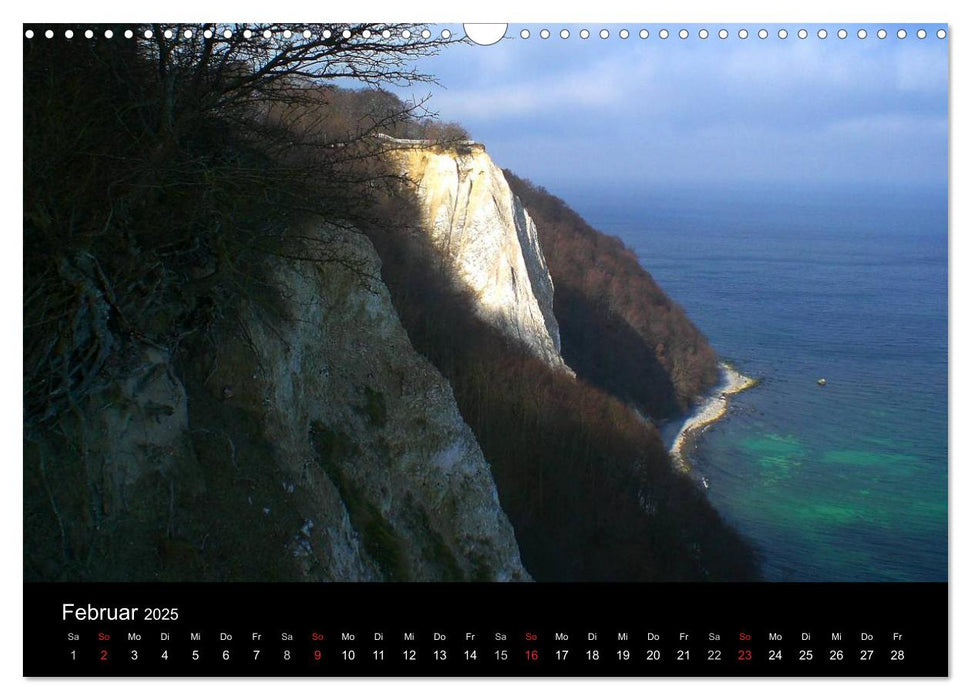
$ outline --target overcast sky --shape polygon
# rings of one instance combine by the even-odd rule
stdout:
[[[709,26],[709,39],[697,39],[698,26],[689,25],[690,39],[680,40],[673,25],[666,41],[658,37],[659,26],[645,24],[650,38],[642,40],[635,25],[628,40],[618,38],[619,26],[609,26],[610,39],[599,39],[597,24],[586,41],[577,37],[580,26],[569,26],[571,39],[560,39],[557,24],[550,39],[538,39],[540,26],[529,26],[533,38],[519,39],[520,24],[510,28],[507,39],[488,47],[457,45],[420,65],[443,84],[432,89],[431,107],[442,119],[461,122],[487,148],[498,163],[556,191],[596,182],[633,186],[662,183],[810,184],[870,183],[880,185],[926,185],[947,182],[947,41],[936,38],[937,25],[926,25],[927,39],[917,39],[916,26],[892,24],[887,39],[876,38],[877,25],[849,25],[849,38],[839,40],[833,25],[808,25],[809,39],[797,39],[798,25],[751,25],[748,39],[738,39],[738,26],[727,25],[731,36],[723,41],[714,34],[722,25]],[[397,92],[422,96],[424,86]],[[770,38],[758,39],[755,31],[764,26]],[[903,25],[909,36],[898,40],[895,31]],[[815,32],[824,26],[829,37],[820,41]],[[855,34],[861,26],[870,34],[862,41]],[[782,26],[790,33],[784,41],[776,36]]]

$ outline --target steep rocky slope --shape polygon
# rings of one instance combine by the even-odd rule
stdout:
[[[239,303],[235,318],[213,319],[209,343],[199,343],[186,361],[176,362],[163,350],[131,342],[112,382],[50,430],[29,437],[25,456],[26,491],[39,497],[25,500],[25,561],[27,578],[329,580],[527,580],[511,526],[499,504],[490,468],[457,409],[450,386],[426,359],[414,352],[379,278],[379,262],[368,241],[357,233],[314,232],[327,238],[326,250],[308,249],[307,256],[330,262],[274,260],[269,286]]]

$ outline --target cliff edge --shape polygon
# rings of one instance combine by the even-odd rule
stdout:
[[[562,366],[559,326],[553,310],[554,288],[534,222],[518,197],[514,195],[503,174],[480,143],[462,142],[449,146],[438,146],[419,140],[388,139],[400,147],[393,153],[406,177],[415,184],[425,229],[475,297],[478,312],[483,318],[528,346],[534,354],[553,366]]]

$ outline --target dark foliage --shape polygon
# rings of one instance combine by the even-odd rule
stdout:
[[[376,193],[395,177],[379,157],[390,145],[372,136],[410,118],[418,106],[395,102],[366,118],[361,109],[352,118],[348,91],[333,91],[320,81],[342,76],[397,82],[428,79],[408,67],[416,56],[437,50],[436,42],[361,41],[364,28],[379,36],[384,25],[358,25],[347,40],[338,32],[324,40],[321,27],[312,27],[312,37],[280,41],[280,27],[253,27],[250,39],[237,26],[228,40],[219,28],[206,39],[198,25],[187,40],[178,26],[167,40],[161,27],[139,27],[130,41],[114,26],[114,39],[103,38],[106,27],[93,27],[95,38],[66,40],[59,26],[54,39],[24,40],[24,487],[25,577],[40,579],[145,579],[156,577],[269,580],[297,578],[285,548],[296,524],[248,519],[243,515],[254,493],[276,512],[288,511],[278,493],[280,477],[264,467],[269,461],[253,415],[231,415],[206,384],[215,348],[248,349],[235,318],[241,304],[260,307],[269,319],[278,311],[277,290],[266,274],[283,258],[336,263],[364,275],[357,260],[339,253],[322,236],[367,218]],[[144,478],[139,491],[118,504],[104,450],[86,433],[121,381],[140,366],[148,348],[183,382],[189,396],[190,451],[186,460]],[[324,220],[314,240],[306,239],[308,217]],[[376,398],[367,407],[379,421],[384,407]],[[227,471],[215,466],[227,462],[227,445],[233,456]],[[263,40],[263,29],[270,29],[277,38]],[[249,476],[238,480],[237,461]]]
[[[350,75],[364,81],[402,82],[429,79],[408,67],[415,57],[436,51],[438,43],[378,39],[386,25],[357,25],[346,40],[338,29],[323,39],[323,27],[311,27],[312,38],[279,39],[282,27],[252,26],[250,39],[236,26],[228,39],[217,26],[207,39],[197,25],[187,40],[178,26],[169,40],[157,25],[148,40],[138,28],[133,39],[103,38],[103,27],[90,39],[24,40],[24,214],[25,426],[32,427],[55,417],[98,387],[102,375],[129,339],[171,350],[188,337],[204,331],[224,301],[252,295],[268,256],[302,257],[309,242],[295,231],[310,213],[338,226],[347,226],[368,213],[373,193],[396,175],[384,168],[380,155],[391,146],[373,136],[411,118],[418,105],[406,105],[377,91],[366,99],[384,100],[385,107],[352,105],[347,90],[338,95],[351,113],[349,117],[330,104],[336,94],[321,81]],[[312,241],[317,249],[328,250],[327,241]],[[372,32],[371,40],[360,39],[365,28]],[[264,28],[278,38],[263,39]]]
[[[513,523],[527,569],[539,580],[669,580],[742,579],[755,576],[752,550],[718,515],[690,479],[674,471],[656,429],[620,401],[588,383],[551,368],[477,316],[471,298],[461,290],[426,234],[410,224],[418,219],[405,191],[388,201],[382,225],[366,228],[383,261],[383,276],[411,340],[451,381],[462,415],[472,428],[493,469],[502,505]]]
[[[654,417],[663,418],[682,411],[718,380],[717,355],[680,307],[671,300],[640,265],[635,254],[618,239],[595,230],[565,203],[545,190],[505,170],[506,179],[533,217],[555,287],[554,310],[560,325],[562,349],[565,360],[583,378],[613,394],[635,404]]]

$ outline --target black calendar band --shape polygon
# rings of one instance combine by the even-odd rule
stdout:
[[[25,583],[25,676],[365,676],[620,676],[643,677],[700,676],[947,676],[948,590],[944,583],[820,584],[787,583],[737,584],[666,583],[662,584],[77,584]]]

